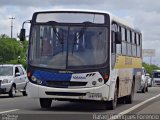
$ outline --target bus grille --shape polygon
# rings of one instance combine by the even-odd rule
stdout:
[[[49,87],[56,87],[60,88],[72,86],[86,86],[87,82],[82,82],[68,81],[46,81],[46,86]]]
[[[78,93],[64,92],[44,92],[48,95],[52,95],[61,96],[85,96],[87,94],[85,93]]]

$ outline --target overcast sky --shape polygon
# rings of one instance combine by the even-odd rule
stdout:
[[[0,0],[0,34],[6,34],[10,36],[10,17],[15,17],[14,24],[14,33],[13,37],[17,37],[17,33],[19,33],[21,26],[22,22],[26,20],[31,19],[32,15],[32,13],[36,11],[60,9],[86,9],[99,10],[108,11],[119,17],[126,19],[131,22],[131,23],[142,31],[143,39],[143,48],[146,49],[156,49],[156,57],[153,58],[152,61],[154,64],[158,64],[160,65],[160,33],[160,1],[158,0],[105,0],[55,0]],[[147,58],[143,59],[147,62],[149,61],[149,58]]]

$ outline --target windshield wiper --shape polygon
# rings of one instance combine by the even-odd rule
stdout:
[[[62,33],[62,37],[60,37],[60,35],[58,31],[56,29],[55,24],[58,24],[58,22],[54,21],[48,21],[47,23],[51,25],[56,36],[56,37],[61,45],[62,45],[62,53],[63,55],[64,47],[64,41],[63,30]]]
[[[72,48],[72,56],[73,54],[75,45],[77,45],[77,40],[81,38],[84,34],[84,33],[90,24],[94,24],[94,23],[88,21],[81,23],[84,24],[84,28],[83,26],[80,31],[78,37],[76,32],[74,35],[74,41],[73,39],[74,42]]]

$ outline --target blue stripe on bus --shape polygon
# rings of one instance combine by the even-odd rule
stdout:
[[[43,81],[48,81],[46,80],[53,81],[70,81],[72,76],[72,74],[66,73],[68,74],[58,73],[46,72],[37,70],[37,71],[34,72],[33,75],[34,76],[38,79],[42,80]]]

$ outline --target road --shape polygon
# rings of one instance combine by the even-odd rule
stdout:
[[[157,95],[160,94],[160,87],[151,87],[150,89],[149,87],[149,92],[144,94],[145,93],[136,93],[135,96],[133,104],[118,104],[116,110],[105,110],[103,104],[91,103],[81,103],[67,102],[53,101],[52,106],[50,109],[41,109],[39,104],[39,100],[33,99],[27,98],[29,97],[24,97],[20,94],[19,94],[14,98],[9,98],[8,95],[0,95],[0,109],[1,119],[7,116],[5,116],[4,115],[6,114],[13,115],[19,115],[17,116],[8,116],[11,117],[15,117],[24,118],[32,120],[32,119],[36,120],[36,118],[40,120],[39,118],[43,119],[50,118],[54,118],[57,120],[69,119],[70,120],[74,119],[75,120],[85,120],[85,119],[89,120],[93,120],[94,116],[94,115],[101,114],[112,115],[121,113],[138,104],[143,102],[144,101]],[[144,104],[136,109],[129,112],[129,114],[147,114],[145,113],[152,114],[160,114],[160,106],[159,108],[160,101],[160,97],[157,97],[157,98],[151,101]]]

